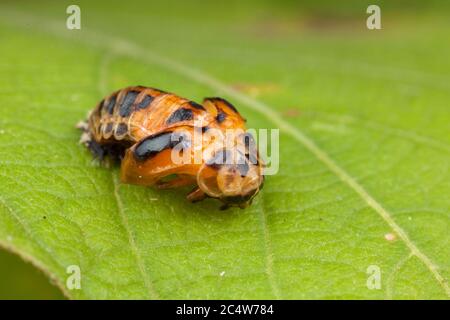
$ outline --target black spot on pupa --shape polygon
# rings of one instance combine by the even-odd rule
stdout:
[[[192,120],[194,115],[192,110],[191,109],[181,108],[179,109],[178,109],[170,115],[169,119],[166,122],[166,124],[171,124],[182,121],[191,120]]]
[[[139,93],[138,91],[129,91],[123,99],[123,101],[121,103],[119,111],[119,115],[122,117],[127,117],[131,114],[132,110],[133,103],[134,103]]]
[[[232,104],[226,100],[222,98],[217,98],[225,104],[231,109],[235,112],[238,113],[239,113],[237,109]]]
[[[216,102],[214,101],[218,101],[223,103],[235,112],[239,114],[239,112],[237,110],[231,103],[224,99],[219,97],[212,97],[208,98],[204,98],[210,100],[214,103]]]
[[[249,163],[248,162],[245,156],[239,151],[238,153],[238,157],[236,165],[237,169],[242,177],[245,177],[250,169]]]
[[[211,167],[216,169],[220,169],[223,165],[229,163],[230,159],[231,161],[232,156],[231,152],[225,149],[218,151],[212,158],[211,158],[206,161],[206,164]]]
[[[111,122],[109,122],[104,129],[104,135],[107,135],[111,133],[113,128],[113,123]]]
[[[250,150],[254,148],[256,148],[256,143],[254,137],[248,132],[243,135],[243,139],[246,150],[246,151]]]
[[[257,157],[258,156],[254,156],[246,154],[247,155],[245,155],[248,160],[252,165],[256,165],[257,166],[259,165],[259,161]]]
[[[245,147],[245,155],[248,161],[253,164],[258,165],[259,161],[258,160],[258,154],[257,149],[256,142],[252,135],[249,132],[245,133],[243,139]]]
[[[173,148],[176,146],[180,146],[182,148],[179,150],[183,151],[191,147],[192,145],[192,143],[189,137],[185,133],[181,132],[174,132],[172,135],[171,140],[172,142],[170,147]]]
[[[119,123],[116,128],[115,131],[115,135],[120,137],[126,134],[128,130],[128,128],[127,124],[123,123]]]
[[[142,101],[137,105],[137,108],[138,110],[147,108],[154,99],[155,98],[149,95],[146,95]]]
[[[171,148],[173,144],[172,139],[172,132],[162,132],[164,133],[159,133],[148,137],[139,142],[134,151],[135,158],[140,161],[144,161],[154,156],[160,152],[166,149]]]
[[[217,123],[222,123],[226,118],[226,114],[222,112],[219,112],[216,117],[216,120],[219,122]]]
[[[197,133],[202,133],[202,134],[208,131],[211,128],[208,126],[205,126],[201,127],[194,127],[194,129],[196,132]]]
[[[245,177],[247,174],[249,170],[249,165],[247,161],[243,161],[242,163],[238,163],[237,166],[238,169],[240,173],[241,177]]]
[[[194,108],[199,110],[203,110],[206,111],[206,109],[201,105],[195,102],[191,101],[189,101],[189,105]]]
[[[100,116],[101,111],[106,108],[105,102],[104,98],[99,104],[97,110],[96,109],[97,114],[99,114]]]
[[[114,112],[114,108],[116,103],[116,98],[117,98],[115,94],[114,96],[110,97],[110,98],[107,105],[106,106],[106,110],[111,116]]]

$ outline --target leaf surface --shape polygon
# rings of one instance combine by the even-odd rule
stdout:
[[[0,245],[24,257],[50,276],[69,298],[183,299],[420,298],[449,299],[449,278],[450,138],[448,131],[449,114],[450,46],[439,26],[449,24],[436,13],[432,21],[404,17],[398,22],[387,14],[386,28],[376,34],[364,28],[364,8],[355,16],[355,27],[339,20],[329,31],[296,22],[318,19],[313,11],[298,17],[290,9],[268,4],[240,4],[239,10],[212,4],[200,6],[177,3],[169,13],[163,5],[140,3],[135,8],[127,3],[110,5],[81,1],[82,30],[70,31],[65,28],[65,5],[55,3],[39,4],[30,1],[14,7],[2,5],[0,12],[1,62],[0,151]],[[118,169],[98,168],[84,147],[77,144],[80,134],[73,127],[106,93],[131,84],[154,86],[199,101],[206,96],[222,96],[233,102],[248,120],[250,128],[280,128],[280,172],[267,178],[264,189],[249,209],[220,212],[216,201],[189,204],[185,199],[187,189],[163,191],[118,183]],[[81,291],[66,288],[67,266],[78,265],[81,271]],[[381,270],[381,288],[372,290],[367,287],[369,265]]]

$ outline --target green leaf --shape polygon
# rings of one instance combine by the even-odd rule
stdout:
[[[448,110],[450,74],[448,24],[441,7],[430,7],[422,17],[386,5],[382,30],[370,31],[365,28],[365,5],[346,5],[328,22],[327,6],[300,8],[293,4],[252,3],[228,5],[176,2],[170,6],[143,2],[138,5],[81,1],[82,30],[66,30],[66,3],[30,1],[0,8],[1,61],[0,66],[0,246],[25,258],[47,274],[69,298],[258,299],[404,298],[413,299],[449,299],[450,192]],[[280,128],[280,172],[266,179],[264,190],[247,210],[218,211],[219,203],[210,200],[195,204],[185,201],[186,189],[163,191],[118,183],[118,168],[109,169],[96,166],[88,152],[78,143],[79,133],[73,126],[105,95],[115,89],[133,84],[151,85],[199,101],[205,96],[223,96],[233,102],[248,120],[250,128]],[[81,290],[69,290],[66,285],[68,265],[80,266]],[[368,289],[370,265],[381,270],[381,289]]]

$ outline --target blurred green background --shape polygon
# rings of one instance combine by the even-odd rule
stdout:
[[[58,289],[51,284],[46,276],[31,265],[22,261],[19,257],[0,249],[0,299],[62,299],[64,298]]]
[[[75,4],[90,6],[98,19],[91,19],[91,10],[82,11],[83,26],[94,25],[101,30],[103,22],[112,19],[125,19],[144,35],[147,31],[161,47],[180,47],[178,41],[184,45],[197,46],[200,50],[209,39],[213,39],[217,30],[222,32],[223,45],[228,50],[222,50],[220,54],[233,53],[234,48],[245,48],[245,38],[227,37],[227,32],[234,33],[240,30],[247,35],[252,33],[261,46],[262,51],[267,44],[285,50],[296,50],[304,40],[303,53],[314,55],[322,49],[326,51],[334,44],[337,49],[337,54],[353,56],[357,56],[372,37],[378,38],[379,44],[394,46],[401,50],[403,45],[398,39],[405,39],[405,43],[413,43],[417,37],[423,45],[414,47],[420,57],[420,50],[429,50],[431,45],[439,48],[445,39],[450,40],[447,20],[450,18],[450,1],[254,1],[226,1],[221,4],[217,1],[163,1],[151,3],[147,1],[114,1],[89,3],[82,1],[2,1],[2,4],[27,12],[37,11],[48,16],[64,18],[66,5]],[[42,273],[12,254],[0,250],[0,299],[63,299],[62,295],[58,291]],[[382,18],[383,32],[369,34],[362,28],[368,15],[364,12],[369,4],[379,4],[382,9]],[[430,70],[436,73],[441,73],[440,65],[433,59],[416,61],[401,58],[402,50],[397,51],[392,50],[392,61],[416,66],[420,70]],[[156,6],[159,12],[164,12],[156,19],[160,23],[160,29],[148,30],[139,28],[147,22],[134,19],[130,13],[140,11],[142,15]],[[181,32],[183,24],[192,19],[200,19],[204,22],[197,24],[189,39]],[[174,55],[183,56],[183,50],[178,50]],[[233,16],[233,25],[227,21],[229,16]],[[379,58],[374,54],[369,58],[375,61]],[[351,44],[355,44],[356,52],[352,53]],[[435,54],[449,55],[448,50]],[[215,51],[209,47],[210,53]],[[328,51],[326,55],[334,55]],[[139,37],[139,33],[132,36]]]

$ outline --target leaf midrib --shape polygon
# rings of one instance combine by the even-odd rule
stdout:
[[[160,299],[158,295],[153,286],[151,279],[149,279],[144,262],[140,253],[139,249],[136,244],[134,236],[130,228],[127,216],[124,210],[122,201],[120,196],[119,191],[120,184],[117,178],[117,174],[114,170],[112,173],[112,178],[114,190],[114,197],[116,201],[117,208],[119,215],[121,223],[126,233],[129,246],[130,246],[132,254],[135,259],[140,273],[143,279],[143,280],[150,299]]]

